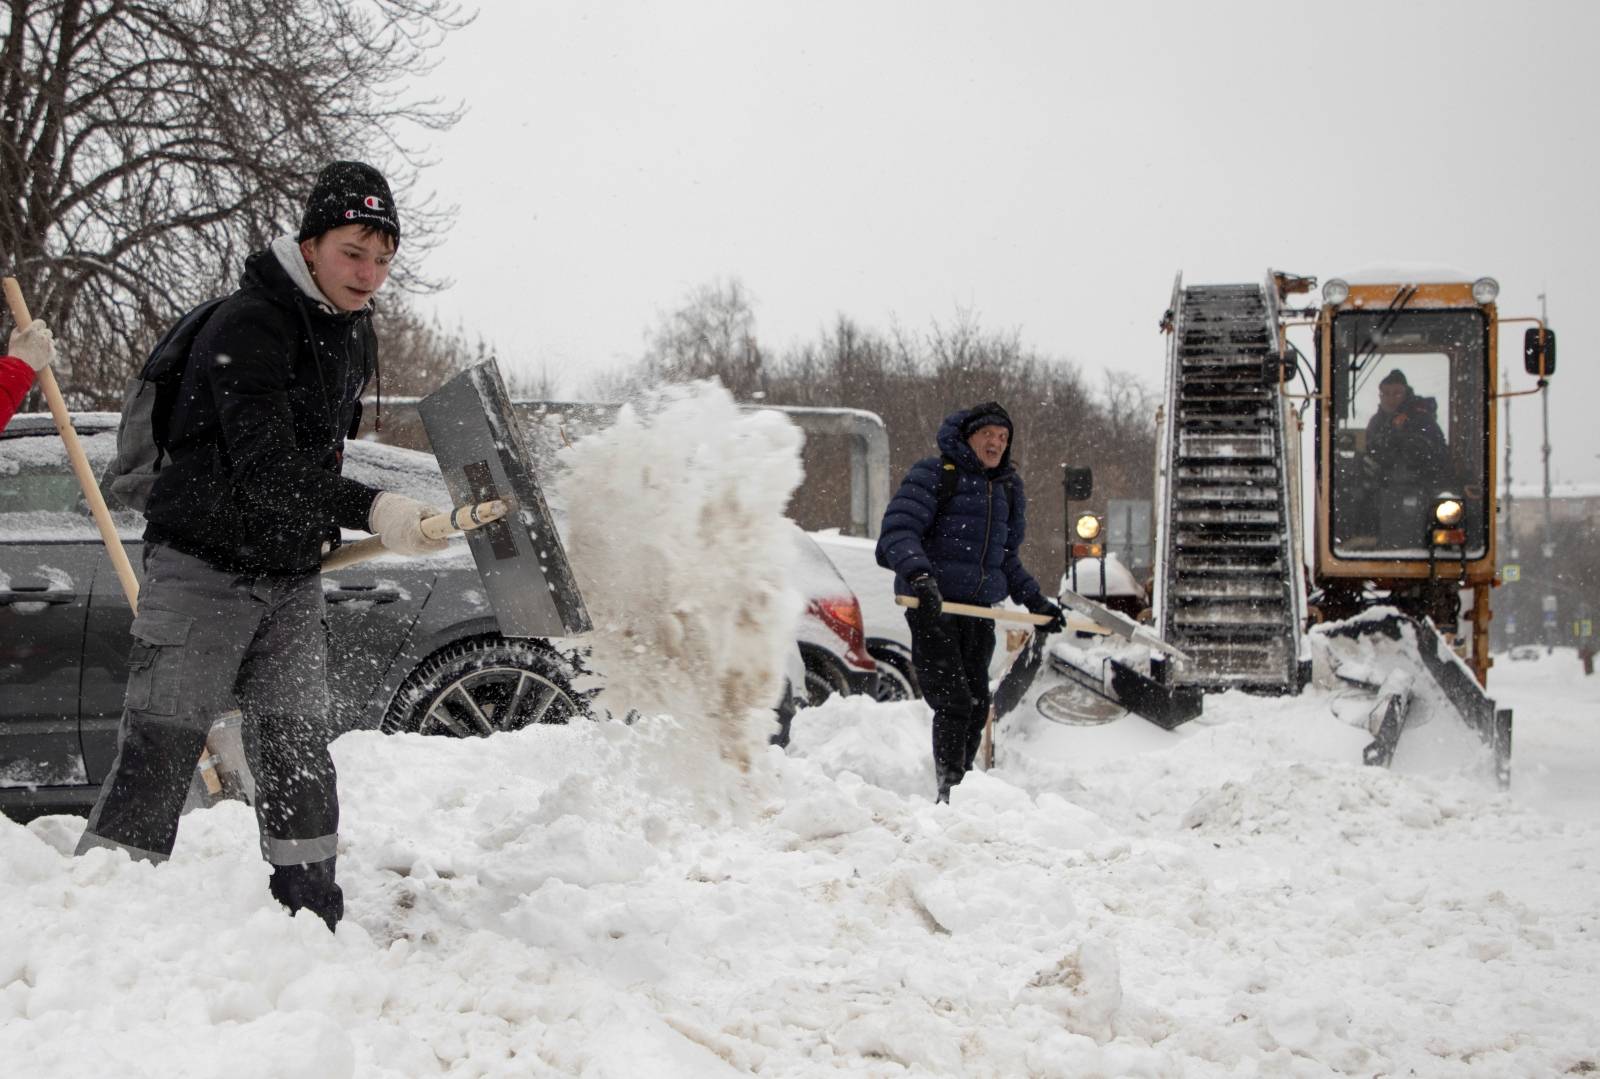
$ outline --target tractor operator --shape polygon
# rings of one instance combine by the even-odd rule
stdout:
[[[1422,544],[1422,533],[1427,524],[1427,503],[1451,486],[1452,470],[1445,438],[1437,419],[1436,399],[1417,395],[1400,369],[1394,369],[1379,383],[1379,407],[1366,426],[1366,451],[1361,465],[1366,482],[1366,504],[1381,548],[1408,548]]]

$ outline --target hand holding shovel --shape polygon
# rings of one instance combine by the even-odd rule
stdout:
[[[417,524],[423,536],[433,540],[443,540],[450,536],[475,529],[501,519],[509,513],[510,505],[506,500],[496,499],[477,503],[471,503],[457,507],[450,512],[424,518]],[[380,537],[374,536],[338,548],[322,564],[322,570],[326,572],[344,568],[390,552]]]

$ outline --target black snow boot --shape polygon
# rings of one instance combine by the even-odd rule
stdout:
[[[292,913],[307,908],[322,919],[332,932],[343,916],[344,906],[342,891],[334,879],[335,859],[330,858],[318,863],[277,866],[273,868],[269,886],[272,895]]]
[[[964,773],[960,772],[940,769],[938,773],[938,789],[935,803],[943,803],[948,804],[952,787],[959,783]]]

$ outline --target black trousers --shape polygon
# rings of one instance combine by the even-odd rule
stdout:
[[[933,708],[932,738],[935,767],[940,777],[956,781],[971,768],[980,744],[990,703],[988,670],[995,644],[994,622],[984,619],[943,614],[930,621],[913,609],[906,614],[912,637],[913,663],[924,700]]]

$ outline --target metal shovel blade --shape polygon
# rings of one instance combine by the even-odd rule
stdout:
[[[1191,656],[1165,641],[1151,629],[1068,588],[1061,588],[1059,602],[1064,606],[1084,616],[1100,627],[1114,634],[1137,644],[1141,644],[1183,661],[1189,661]]]
[[[592,626],[553,519],[537,479],[497,365],[492,360],[464,371],[418,403],[418,410],[453,502],[457,505],[501,498],[512,503],[511,512],[504,518],[467,533],[467,542],[504,637],[562,637],[586,633]]]

